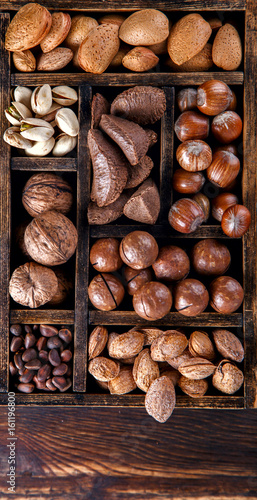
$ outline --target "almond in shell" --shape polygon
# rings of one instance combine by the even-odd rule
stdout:
[[[100,355],[104,349],[107,343],[108,339],[108,332],[106,328],[102,326],[98,326],[94,328],[94,329],[91,333],[89,339],[88,348],[88,352],[89,360],[90,360]]]
[[[161,423],[166,422],[171,415],[175,407],[176,400],[176,396],[174,386],[170,379],[166,376],[161,376],[153,381],[150,387],[147,392],[145,399],[145,407],[147,412],[156,420]]]
[[[141,332],[136,330],[132,330],[122,334],[113,334],[109,335],[109,338],[107,346],[110,357],[118,359],[129,358],[138,354],[143,349],[144,341],[144,336]]]
[[[150,353],[150,349],[146,348],[139,353],[135,360],[133,368],[133,376],[135,381],[138,388],[145,392],[147,392],[152,382],[157,378],[159,378],[160,374],[158,363],[152,360]]]
[[[153,68],[158,64],[159,60],[158,56],[151,50],[145,47],[136,47],[131,50],[123,57],[122,61],[122,65],[126,68],[132,71],[138,72],[142,72],[147,71]]]
[[[190,59],[179,65],[175,63],[170,59],[165,63],[174,71],[179,72],[200,72],[207,71],[213,66],[212,53],[212,45],[209,43],[207,43],[200,52]]]
[[[173,358],[182,354],[186,348],[188,343],[187,337],[182,333],[178,331],[174,330],[170,330],[163,333],[152,343],[151,348],[151,356],[154,361],[166,361],[166,359]]]
[[[217,349],[221,355],[225,357],[226,359],[230,359],[237,362],[241,362],[244,358],[244,349],[238,337],[231,332],[227,330],[223,329],[217,329],[212,332],[214,341]]]
[[[216,369],[213,375],[212,379],[212,383],[215,388],[224,393],[229,394],[233,394],[239,390],[242,385],[244,380],[244,376],[242,371],[236,366],[228,360],[222,360]]]
[[[99,74],[103,73],[107,68],[118,51],[120,43],[118,35],[119,27],[114,24],[103,24],[91,30],[85,40],[81,43],[78,54],[78,60],[81,67],[84,71]]]
[[[13,61],[15,68],[22,72],[34,72],[36,68],[36,60],[33,54],[30,50],[27,50],[19,52],[14,52],[13,55]]]
[[[197,357],[196,357],[184,362],[180,365],[178,369],[181,374],[188,378],[192,380],[198,380],[206,378],[214,373],[216,366],[208,360],[203,358]]]
[[[173,358],[167,358],[167,362],[168,362],[170,366],[177,370],[178,370],[180,365],[185,362],[188,361],[190,361],[193,357],[190,353],[188,348],[186,348],[184,352],[180,355]]]
[[[120,367],[119,363],[110,359],[106,358],[102,356],[98,356],[93,359],[89,362],[88,369],[89,373],[95,378],[101,382],[108,382],[118,376],[120,371]]]
[[[188,379],[187,377],[183,376],[181,376],[178,382],[178,385],[183,392],[191,397],[196,398],[204,396],[204,395],[208,389],[208,383],[205,379],[195,380]]]
[[[43,53],[38,57],[37,62],[37,70],[42,71],[54,71],[59,70],[63,68],[72,60],[73,56],[73,52],[69,48],[63,47],[58,47],[45,54]]]
[[[26,4],[22,7],[19,10],[13,18],[7,30],[5,38],[5,46],[6,50],[15,51],[23,51],[34,47],[40,43],[50,30],[52,21],[52,17],[49,11],[41,5],[32,2]]]
[[[193,357],[200,357],[212,360],[215,358],[215,353],[213,345],[207,333],[202,331],[195,331],[190,335],[189,342],[189,350]]]
[[[79,47],[84,39],[87,37],[90,31],[98,26],[98,22],[94,18],[87,16],[82,15],[78,15],[71,18],[71,26],[68,34],[65,40],[65,45],[69,48],[74,52],[79,49]]]
[[[62,43],[68,34],[71,26],[71,19],[69,14],[61,12],[54,12],[52,15],[52,20],[51,27],[49,33],[45,36],[40,45],[42,52],[46,53],[52,50]]]
[[[242,59],[242,45],[240,37],[235,27],[228,23],[227,23],[219,29],[215,37],[213,44],[212,50],[212,54],[213,62],[219,67],[223,69],[232,71],[237,69],[241,63]]]
[[[169,34],[169,21],[166,15],[155,9],[142,9],[130,15],[123,23],[120,28],[119,36],[124,42],[135,46],[156,44],[166,40]]]
[[[126,394],[136,389],[136,385],[132,372],[132,367],[130,366],[124,366],[120,368],[120,370],[119,374],[113,379],[108,382],[108,390],[109,388],[111,394],[117,394],[119,395]]]

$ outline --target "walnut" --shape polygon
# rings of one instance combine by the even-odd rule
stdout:
[[[17,268],[12,274],[9,285],[9,292],[14,301],[24,306],[32,308],[36,308],[45,304],[54,296],[58,288],[58,281],[54,272],[48,268],[32,262],[29,262]]]
[[[26,248],[31,257],[40,264],[53,266],[65,263],[74,253],[76,249],[78,236],[77,235],[77,230],[73,224],[67,217],[60,213],[55,211],[48,211],[33,219],[25,231],[24,239]]]
[[[67,182],[57,175],[43,172],[38,174],[32,175],[27,182],[23,190],[22,197],[22,202],[24,207],[31,216],[34,217],[44,212],[51,210],[55,210],[65,214],[71,209],[73,199],[72,198],[72,189],[68,182]]]

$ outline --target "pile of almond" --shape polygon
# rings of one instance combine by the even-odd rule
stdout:
[[[88,371],[94,377],[101,388],[117,395],[126,394],[138,388],[145,393],[145,406],[148,413],[157,421],[163,423],[170,417],[174,409],[176,402],[175,386],[179,387],[187,395],[194,398],[202,397],[208,391],[210,376],[214,388],[226,394],[233,394],[239,390],[244,380],[243,372],[236,366],[235,362],[241,363],[244,357],[244,349],[238,337],[228,330],[216,329],[212,331],[212,340],[206,331],[193,331],[189,338],[179,329],[163,331],[157,328],[140,328],[135,327],[124,333],[109,333],[104,326],[97,326],[91,333],[89,340],[88,351],[89,362]]]
[[[29,72],[37,70],[42,71],[53,71],[62,69],[72,61],[75,68],[81,68],[87,72],[100,74],[107,70],[123,66],[131,71],[142,72],[150,70],[156,67],[160,59],[168,53],[169,59],[165,63],[175,71],[207,71],[213,64],[225,70],[234,70],[239,67],[242,57],[242,49],[240,37],[235,27],[229,23],[222,24],[219,18],[211,18],[207,20],[198,13],[185,14],[175,23],[159,10],[153,9],[142,9],[126,17],[122,14],[107,14],[98,19],[80,14],[71,18],[68,13],[60,12],[51,13],[43,6],[36,3],[29,3],[22,6],[12,20],[6,33],[5,48],[13,52],[13,63],[19,71]],[[33,52],[34,47],[40,47],[39,55]]]

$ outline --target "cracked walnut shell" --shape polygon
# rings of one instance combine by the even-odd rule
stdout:
[[[26,307],[35,308],[41,306],[50,301],[57,292],[58,286],[58,281],[54,272],[50,269],[33,262],[29,262],[15,269],[11,277],[9,285],[9,292],[14,301]]]

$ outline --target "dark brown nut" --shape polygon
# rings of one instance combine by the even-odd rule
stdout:
[[[120,217],[121,217],[123,213],[123,209],[126,203],[130,196],[130,191],[124,191],[115,202],[108,204],[108,206],[98,207],[96,203],[91,202],[89,203],[87,216],[88,218],[88,224],[93,225],[107,224],[114,221]],[[132,168],[138,168],[136,166]]]
[[[227,208],[222,217],[221,224],[222,230],[227,236],[235,238],[242,237],[247,231],[250,225],[251,221],[251,213],[248,208],[243,205],[236,204],[231,207]]]
[[[6,50],[15,51],[20,51],[29,49],[39,44],[50,30],[52,19],[50,12],[44,7],[36,3],[31,3],[31,2],[22,6],[13,18],[7,30],[5,38],[5,46]]]
[[[72,189],[70,184],[57,175],[50,173],[43,172],[41,173],[32,175],[27,182],[23,189],[22,196],[22,202],[24,207],[31,216],[34,217],[44,212],[51,210],[55,210],[65,214],[70,211],[72,204],[73,197],[72,196]]]
[[[179,356],[172,358],[167,358],[167,362],[176,370],[178,370],[179,366],[184,362],[189,360],[192,359],[192,355],[190,353],[188,348],[186,348],[184,352]]]
[[[47,388],[52,391],[56,391],[57,387],[52,383],[52,379],[47,379],[45,383]]]
[[[173,384],[169,378],[165,376],[161,376],[153,381],[150,387],[147,392],[145,399],[145,406],[147,413],[160,423],[164,423],[171,415],[175,407],[176,399],[175,390]]]
[[[242,125],[243,127],[242,121],[240,117],[236,112],[232,111],[225,111],[214,117],[211,126],[211,130],[214,137],[220,142],[224,144],[228,144],[237,139],[240,135],[242,131]]]
[[[212,150],[208,144],[201,140],[188,140],[181,143],[178,147],[176,151],[176,158],[180,166],[185,170],[191,172],[203,171],[209,167],[212,161]]]
[[[46,381],[40,381],[39,382],[38,377],[39,376],[35,375],[34,374],[33,381],[35,384],[37,389],[40,390],[45,390],[47,391],[48,389],[46,385]]]
[[[206,308],[209,302],[209,294],[206,288],[203,283],[198,280],[192,279],[186,279],[178,283],[174,289],[174,305],[176,310],[182,314],[186,316],[195,316],[203,312]]]
[[[51,337],[47,340],[47,345],[48,349],[58,349],[63,345],[61,340],[58,335]]]
[[[111,394],[126,394],[132,391],[137,387],[134,379],[132,373],[132,367],[128,366],[123,366],[120,370],[119,374],[113,379],[108,382],[108,388]]]
[[[13,337],[10,346],[10,350],[11,352],[15,352],[18,351],[23,344],[23,339],[20,335],[19,337]]]
[[[36,371],[32,369],[28,368],[24,370],[23,374],[19,377],[19,381],[23,383],[30,383],[35,375],[36,373]]]
[[[52,326],[42,324],[39,328],[40,328],[40,333],[45,337],[52,337],[58,335],[58,329]]]
[[[215,388],[224,393],[229,394],[233,394],[239,390],[242,385],[244,380],[244,376],[242,371],[236,366],[228,360],[222,360],[216,369],[213,375],[212,379],[212,383]]]
[[[15,376],[18,372],[18,370],[13,361],[12,360],[9,364],[9,369],[11,376]]]
[[[14,354],[14,363],[15,365],[18,370],[22,370],[24,368],[24,364],[22,360],[22,353],[20,352],[18,352]]]
[[[149,224],[155,224],[158,218],[160,211],[160,197],[158,189],[156,185],[151,178],[145,180],[137,190],[130,198],[125,205],[123,211],[124,215],[129,218],[142,223]]]
[[[172,296],[170,291],[164,284],[157,282],[149,282],[142,286],[133,296],[133,306],[135,311],[138,315],[147,320],[155,320],[160,319],[170,312],[172,304]]]
[[[147,232],[143,231],[133,231],[123,238],[120,245],[120,254],[123,262],[129,266],[134,269],[144,269],[151,266],[157,258],[159,250],[158,245],[155,239],[152,235]]]
[[[52,378],[52,384],[58,389],[62,392],[66,391],[67,389],[67,381],[65,377],[61,376],[56,376]]]
[[[135,292],[141,288],[141,286],[148,282],[152,280],[152,273],[151,268],[148,268],[140,270],[135,270],[128,266],[126,266],[124,270],[124,275],[127,282],[127,290],[130,295],[134,295]]]
[[[36,338],[34,334],[32,333],[27,333],[24,340],[24,344],[26,349],[27,349],[34,346],[36,342]]]
[[[125,358],[126,359],[138,355],[143,348],[144,344],[144,335],[140,331],[132,329],[130,331],[120,334],[113,333],[109,335],[108,343],[107,345],[109,356],[116,359],[121,359]]]
[[[99,127],[112,138],[121,149],[131,165],[137,165],[142,158],[146,155],[149,143],[147,134],[144,129],[137,124],[126,119],[111,115],[102,115]]]
[[[47,342],[47,338],[42,336],[37,340],[36,346],[38,350],[39,351],[43,350],[46,346]]]
[[[190,268],[190,262],[186,252],[182,249],[176,246],[172,245],[168,245],[161,248],[159,252],[158,256],[156,260],[152,266],[157,280],[165,281],[170,282],[174,281],[178,281],[184,278],[188,275]]]
[[[147,132],[149,143],[149,148],[150,148],[155,144],[156,144],[158,140],[158,136],[156,132],[150,129],[145,129],[146,134]],[[149,157],[145,157],[143,158],[148,158],[149,160]]]
[[[105,327],[101,326],[98,326],[94,328],[94,329],[91,333],[89,338],[88,347],[88,354],[89,360],[94,358],[101,354],[105,347],[107,343],[108,339],[108,331]]]
[[[11,324],[10,331],[11,333],[16,336],[20,336],[22,333],[22,329],[21,325],[17,324],[13,324],[12,326]]]
[[[216,366],[208,360],[200,357],[193,357],[191,360],[185,361],[180,365],[178,369],[181,374],[188,378],[192,380],[198,380],[206,378],[214,373]]]
[[[61,269],[56,268],[54,271],[57,277],[58,283],[58,287],[57,292],[49,302],[48,305],[55,306],[60,304],[64,302],[68,297],[73,289],[73,282],[71,276],[66,272]]]
[[[232,153],[223,150],[218,152],[214,153],[211,165],[210,165],[206,171],[208,179],[214,184],[221,188],[229,188],[229,186],[236,178],[239,172],[240,168],[240,162],[238,158]]]
[[[25,363],[25,368],[29,370],[38,370],[42,365],[41,361],[38,359],[33,359]]]
[[[184,194],[194,194],[198,192],[203,186],[205,182],[205,177],[199,172],[190,172],[183,169],[177,169],[173,176],[173,189],[178,192]]]
[[[154,361],[159,361],[161,362],[166,360],[172,358],[179,356],[183,353],[186,348],[188,344],[188,340],[186,336],[182,333],[175,330],[168,330],[160,335],[151,345],[151,356]]]
[[[103,273],[98,275],[93,278],[88,288],[88,295],[91,302],[96,308],[101,310],[106,311],[112,310],[119,306],[122,301],[124,297],[125,291],[123,286],[120,280],[113,275],[107,273]]]
[[[42,349],[41,351],[40,349],[38,356],[40,360],[44,363],[46,363],[48,360],[48,351],[46,351]]]
[[[204,221],[205,215],[202,209],[198,203],[191,199],[187,198],[181,198],[172,205],[169,212],[168,216],[168,220],[170,224],[173,228],[179,232],[184,233],[191,233],[195,231],[202,223]]]
[[[191,397],[196,398],[204,396],[208,389],[208,383],[205,379],[195,380],[191,380],[184,376],[181,376],[178,382],[178,385],[183,392]]]
[[[37,378],[39,382],[45,382],[46,379],[50,377],[52,366],[48,364],[44,364],[41,368],[40,367],[37,374]]]
[[[48,302],[54,295],[57,292],[58,284],[57,278],[54,272],[48,268],[32,262],[29,262],[19,267],[13,272],[9,285],[9,292],[14,301],[27,307],[36,308]]]
[[[244,292],[242,287],[238,281],[231,277],[227,276],[221,276],[212,281],[210,285],[210,304],[214,310],[220,313],[227,314],[234,312],[239,308],[243,301],[244,296]]]
[[[184,111],[178,118],[175,123],[174,129],[178,139],[182,142],[188,140],[203,140],[207,138],[209,134],[209,119],[203,115],[198,112],[192,111]]]
[[[22,360],[25,362],[31,361],[32,360],[36,358],[37,358],[37,351],[33,348],[29,348],[24,351],[22,355]]]
[[[147,392],[152,382],[157,378],[159,378],[160,374],[158,363],[151,358],[150,351],[147,347],[139,353],[135,360],[133,368],[133,376],[136,384],[138,388],[145,392]]]
[[[118,375],[120,371],[120,367],[119,363],[110,359],[100,356],[93,359],[89,362],[88,369],[89,372],[93,377],[102,382],[108,382],[118,376]]]
[[[24,238],[26,248],[32,258],[41,264],[46,265],[58,265],[67,262],[74,253],[76,249],[78,236],[77,235],[77,230],[71,221],[64,215],[53,210],[41,214],[37,217],[33,219],[31,223],[26,227]],[[52,295],[49,299],[50,301],[57,291],[57,287]]]
[[[62,376],[66,374],[68,370],[68,368],[67,364],[63,363],[62,363],[56,367],[52,370],[52,374],[55,376]]]
[[[69,344],[72,340],[72,334],[70,330],[65,328],[61,328],[63,329],[60,329],[58,334],[61,339],[67,344]]]
[[[213,345],[207,333],[202,331],[195,331],[190,335],[189,342],[189,352],[195,357],[201,357],[209,360],[213,360],[215,357],[215,353]]]
[[[99,130],[94,129],[88,132],[88,146],[92,162],[93,174],[93,180],[91,194],[91,200],[96,203],[100,208],[111,204],[118,199],[126,185],[128,176],[127,166],[129,163],[124,156],[118,147],[107,140]]]
[[[197,193],[192,197],[193,201],[195,201],[199,204],[201,208],[204,213],[204,222],[206,222],[208,220],[210,212],[210,202],[209,198],[202,193]]]
[[[197,94],[197,89],[191,88],[186,88],[179,91],[177,97],[177,102],[180,112],[183,112],[189,110],[195,109],[197,106],[196,100]]]
[[[233,97],[231,89],[229,88],[227,84],[221,81],[213,79],[214,80],[209,80],[200,85],[197,90],[197,106],[200,111],[205,114],[210,116],[214,116],[219,114],[227,109],[231,102]]]
[[[33,383],[19,383],[17,387],[18,391],[26,393],[30,393],[33,392],[33,391],[35,387]]]
[[[128,173],[128,177],[125,189],[128,189],[133,188],[139,186],[142,182],[146,180],[150,174],[150,173],[154,166],[154,164],[152,160],[149,156],[145,155],[138,164],[132,167],[133,166],[129,166],[127,167]]]
[[[224,329],[214,329],[212,333],[215,345],[220,354],[226,358],[226,359],[230,359],[237,362],[242,362],[244,358],[244,349],[242,344],[236,335],[229,331]]]
[[[115,115],[121,116],[141,125],[146,125],[154,123],[162,117],[166,109],[166,99],[164,91],[156,87],[146,86],[136,86],[127,90],[126,90],[117,96],[112,103],[111,108],[111,113]]]
[[[69,362],[72,358],[72,352],[68,349],[64,349],[66,350],[62,351],[60,355],[62,362]]]
[[[227,192],[220,194],[214,198],[213,197],[212,204],[212,215],[217,221],[221,222],[223,214],[227,208],[229,208],[234,205],[238,204],[238,198],[235,194]]]
[[[107,273],[117,271],[122,265],[122,261],[119,254],[119,247],[120,243],[117,239],[113,238],[101,238],[96,241],[91,248],[90,253],[90,262],[94,268],[99,272],[103,272]]]
[[[98,128],[101,118],[103,114],[108,114],[110,110],[110,105],[108,101],[100,93],[96,93],[93,97],[91,107],[91,128]]]
[[[231,261],[231,256],[229,251],[227,247],[221,242],[217,240],[213,239],[204,239],[195,244],[192,250],[191,255],[191,259],[193,266],[197,273],[208,276],[215,275],[221,275],[226,272],[230,265]]]
[[[51,365],[55,366],[59,366],[61,363],[61,359],[58,352],[55,348],[54,348],[49,351],[48,359],[51,364]],[[64,361],[63,359],[62,361]]]

